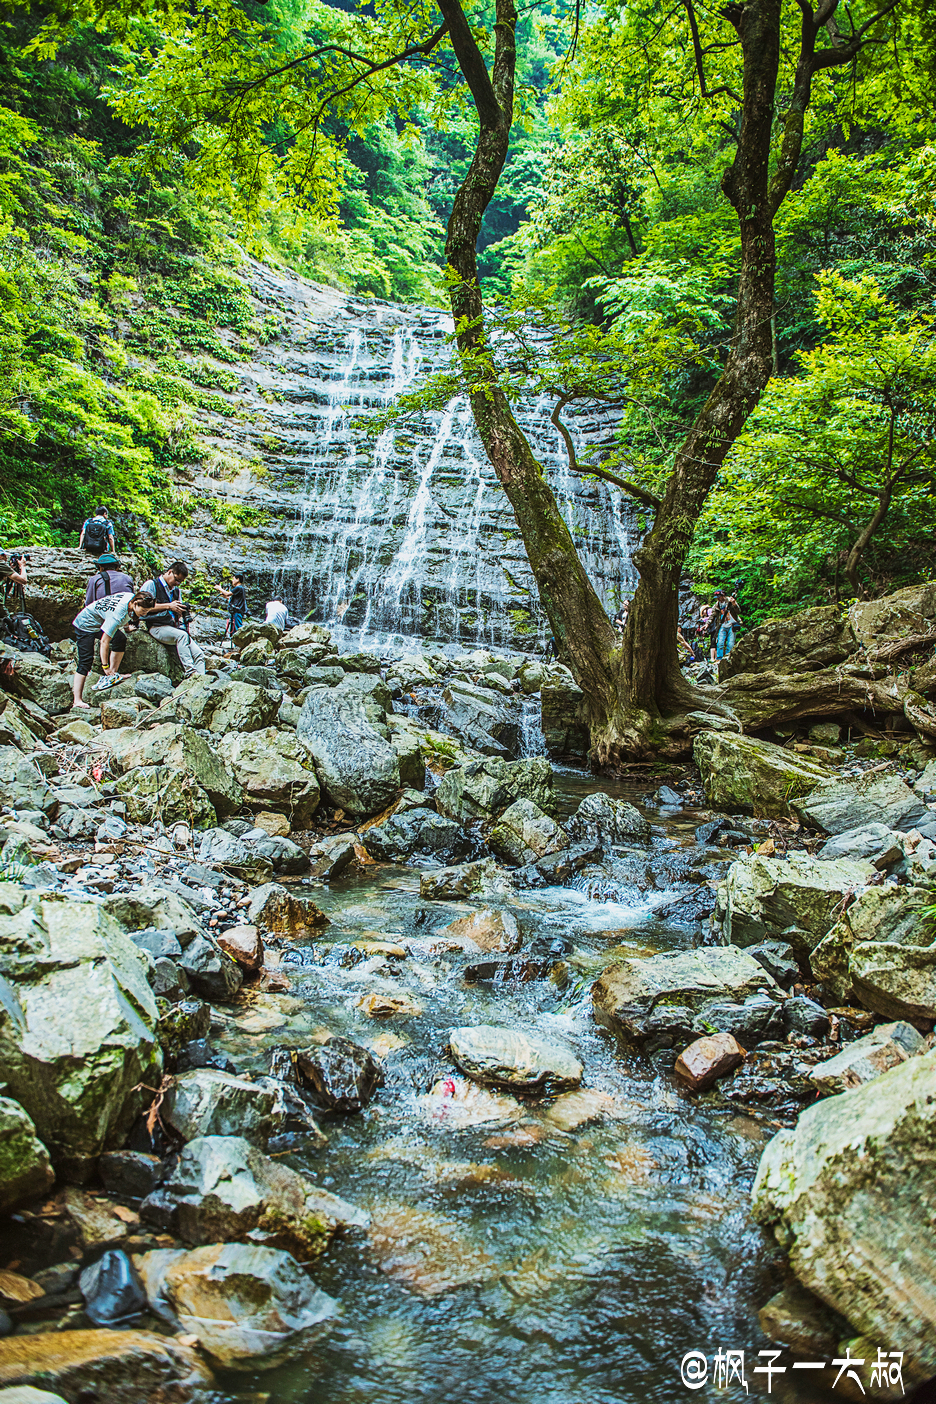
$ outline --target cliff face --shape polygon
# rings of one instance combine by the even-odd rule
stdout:
[[[447,642],[535,645],[545,633],[545,623],[514,519],[477,440],[466,401],[454,400],[443,413],[428,412],[374,437],[366,432],[366,421],[446,357],[449,321],[437,310],[363,301],[251,263],[246,268],[259,312],[280,331],[250,362],[237,365],[238,388],[226,397],[226,414],[212,414],[199,426],[212,445],[215,477],[201,471],[183,484],[190,496],[186,523],[162,534],[160,552],[181,555],[217,580],[223,566],[237,566],[249,574],[251,606],[256,612],[273,593],[281,596],[295,614],[343,626],[355,637],[414,635]],[[571,477],[545,402],[525,406],[519,416],[559,495],[591,576],[610,609],[637,581],[629,560],[638,535],[630,505],[604,484]],[[581,417],[574,427],[580,444],[609,438],[612,426],[606,419]]]

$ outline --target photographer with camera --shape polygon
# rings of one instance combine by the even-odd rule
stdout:
[[[141,592],[152,598],[154,604],[143,614],[143,622],[151,635],[166,646],[176,648],[186,676],[193,674],[205,675],[206,670],[204,654],[199,645],[191,638],[188,628],[191,612],[181,599],[180,585],[190,574],[187,565],[181,561],[174,561],[163,574],[141,586]]]
[[[30,559],[24,551],[10,552],[0,551],[0,563],[7,564],[11,573],[3,579],[3,605],[11,612],[25,612],[25,588],[27,581],[26,562]]]

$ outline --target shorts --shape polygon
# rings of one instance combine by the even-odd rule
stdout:
[[[95,642],[103,637],[103,630],[96,633],[75,629],[75,636],[77,643],[78,659],[76,669],[76,675],[87,677],[93,669],[95,662]],[[123,631],[118,628],[111,641],[112,652],[121,653],[125,652],[127,645],[127,638]]]

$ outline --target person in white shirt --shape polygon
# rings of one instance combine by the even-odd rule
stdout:
[[[82,698],[87,677],[93,668],[96,641],[100,637],[100,661],[104,676],[99,686],[112,684],[120,680],[119,665],[128,642],[121,626],[130,617],[139,621],[153,604],[151,598],[144,594],[125,591],[93,601],[82,609],[73,621],[77,643],[78,661],[73,680],[73,708],[88,709],[89,705]]]
[[[143,585],[140,590],[149,597],[150,610],[144,621],[148,632],[167,647],[176,647],[186,676],[193,674],[205,675],[206,669],[204,652],[183,625],[187,609],[181,598],[180,585],[189,575],[188,566],[183,561],[175,561],[159,576]]]
[[[271,601],[266,604],[266,608],[265,623],[271,623],[280,630],[284,630],[286,626],[288,615],[287,608],[283,602],[277,599]]]

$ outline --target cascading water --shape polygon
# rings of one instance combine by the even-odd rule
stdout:
[[[442,412],[431,411],[370,434],[366,423],[448,358],[450,321],[437,312],[369,303],[345,303],[340,314],[313,324],[294,356],[281,366],[275,422],[280,451],[268,466],[270,515],[289,523],[278,538],[271,532],[269,568],[273,586],[296,615],[311,617],[337,629],[345,646],[401,646],[408,637],[446,644],[536,648],[545,636],[545,621],[513,516],[478,440],[467,401],[456,397]],[[615,488],[571,474],[562,441],[549,418],[551,405],[544,399],[519,407],[518,418],[555,489],[587,570],[610,612],[636,582],[630,557],[639,535],[631,505]],[[603,413],[569,419],[579,452],[609,436],[612,427]]]

